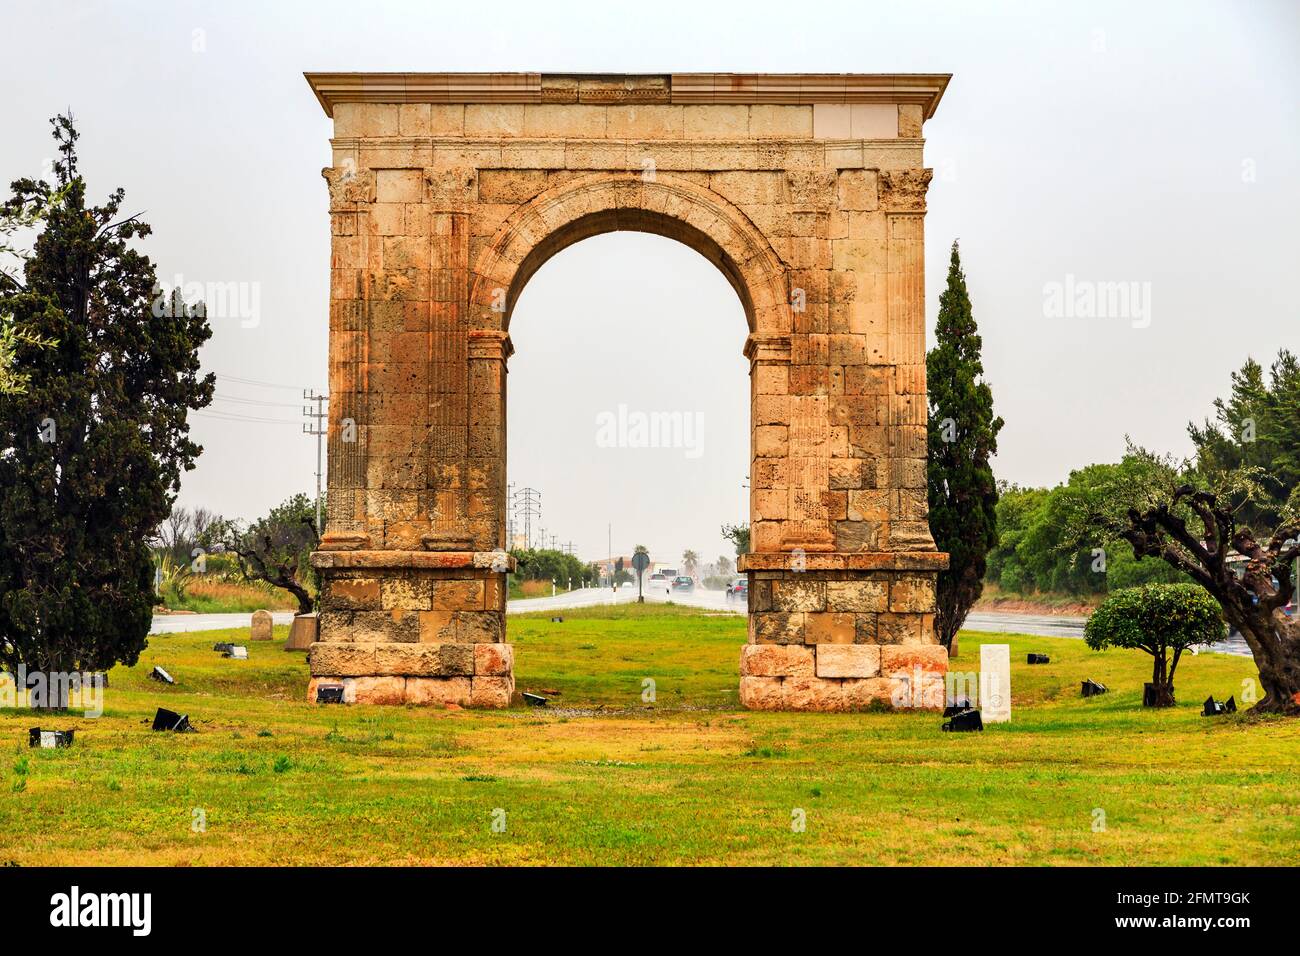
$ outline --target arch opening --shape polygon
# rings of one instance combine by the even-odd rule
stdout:
[[[629,557],[634,544],[645,544],[657,560],[674,564],[688,549],[700,555],[698,572],[724,555],[729,566],[720,574],[734,574],[735,551],[720,533],[720,526],[751,521],[746,476],[751,472],[749,368],[741,354],[743,307],[731,283],[694,249],[659,235],[619,230],[571,244],[535,273],[516,306],[507,392],[505,462],[514,493],[531,486],[542,493],[541,524],[563,544],[573,539],[584,558]],[[539,519],[533,518],[530,536],[524,533],[525,516],[514,508],[507,513],[507,545],[537,544]]]
[[[739,297],[749,329],[754,329],[754,306],[739,264],[708,234],[684,221],[652,210],[615,208],[598,211],[581,217],[550,233],[529,252],[517,270],[507,298],[506,323],[508,329],[519,296],[537,271],[558,253],[584,240],[613,232],[640,232],[675,240],[700,254],[722,273]]]

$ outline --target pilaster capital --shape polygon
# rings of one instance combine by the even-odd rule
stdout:
[[[469,330],[468,335],[468,358],[472,360],[479,359],[506,361],[513,353],[513,345],[508,333],[500,330]]]
[[[352,162],[340,166],[321,169],[328,186],[330,199],[330,211],[350,211],[358,203],[371,203],[375,201],[376,179],[374,171],[358,169]]]
[[[904,169],[880,170],[878,180],[880,209],[886,213],[924,213],[926,209],[926,193],[934,171],[927,168]]]
[[[769,336],[763,336],[750,333],[744,347],[744,355],[753,363],[781,363],[788,364],[791,359],[791,339],[789,335]]]

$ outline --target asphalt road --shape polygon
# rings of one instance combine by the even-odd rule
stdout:
[[[251,613],[217,613],[215,614],[185,614],[153,615],[150,634],[161,634],[224,629],[251,626]],[[293,612],[272,612],[273,623],[277,625],[291,625],[294,616]]]
[[[524,613],[637,602],[637,591],[635,587],[629,588],[621,587],[616,591],[609,588],[586,588],[549,597],[510,600],[507,605],[507,613]],[[647,603],[664,603],[670,600],[674,603],[722,612],[745,613],[747,604],[743,599],[729,602],[724,591],[710,591],[699,589],[691,593],[678,592],[670,594],[667,589],[646,587],[644,594]]]

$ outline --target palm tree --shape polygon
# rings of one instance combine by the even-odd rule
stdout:
[[[694,578],[699,559],[698,554],[692,550],[683,551],[682,559],[685,573]]]

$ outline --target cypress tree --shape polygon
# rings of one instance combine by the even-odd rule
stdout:
[[[938,549],[950,554],[950,567],[938,575],[936,632],[943,646],[949,646],[982,591],[987,554],[997,543],[996,513],[997,487],[988,459],[997,452],[996,438],[1004,420],[994,415],[991,388],[982,379],[981,343],[960,261],[957,241],[953,241],[946,291],[941,295],[934,348],[927,353],[928,427],[928,490],[930,527]]]
[[[75,129],[70,115],[52,119],[58,151],[53,184],[25,178],[14,182],[4,210],[11,216],[42,209],[41,226],[21,271],[6,272],[0,282],[0,309],[16,331],[12,358],[24,388],[0,397],[0,667],[63,674],[102,671],[117,663],[134,664],[145,645],[155,599],[149,538],[169,513],[183,471],[190,469],[201,450],[188,436],[187,413],[210,403],[214,379],[199,376],[198,348],[210,335],[202,306],[160,297],[153,263],[130,245],[151,231],[138,217],[122,215],[124,192],[117,188],[102,205],[87,205],[86,185],[78,169]],[[60,707],[65,701],[51,694],[44,705]]]

